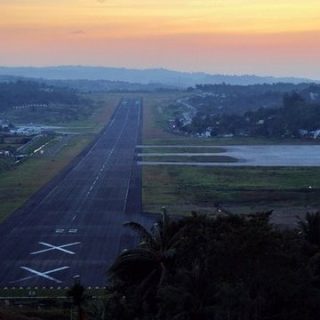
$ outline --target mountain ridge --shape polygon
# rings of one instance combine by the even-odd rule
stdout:
[[[219,84],[223,83],[237,85],[264,84],[269,84],[282,82],[295,83],[320,83],[320,81],[301,77],[285,77],[263,76],[246,74],[240,75],[214,74],[203,72],[189,72],[177,71],[161,68],[139,69],[133,69],[122,67],[108,67],[94,66],[72,65],[62,65],[58,66],[36,67],[23,66],[21,67],[10,67],[0,66],[0,75],[5,76],[17,76],[31,78],[40,78],[52,80],[77,80],[81,79],[92,80],[100,80],[121,81],[144,84],[161,83],[178,87],[186,87],[193,86],[197,84]]]

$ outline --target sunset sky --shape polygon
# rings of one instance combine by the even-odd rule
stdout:
[[[135,68],[163,67],[178,70],[233,74],[292,75],[320,79],[320,0],[120,0],[0,0],[0,65],[67,65],[74,64],[130,67]]]

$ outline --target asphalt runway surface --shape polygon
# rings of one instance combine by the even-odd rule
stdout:
[[[193,162],[191,158],[189,162],[184,161],[180,162],[159,161],[150,161],[146,160],[137,162],[140,165],[161,165],[190,166],[204,166],[208,167],[225,166],[237,167],[242,166],[254,166],[277,167],[316,167],[320,166],[320,145],[252,145],[224,146],[219,146],[219,148],[226,150],[218,155],[224,156],[228,156],[238,160],[237,162]],[[200,153],[172,153],[173,156],[185,156],[192,155],[204,156],[212,154],[198,152]],[[149,153],[141,155],[144,157],[152,156],[166,156],[171,153]],[[149,148],[149,146],[141,146],[138,148]],[[190,146],[185,145],[184,148],[190,148]],[[163,148],[172,147],[164,145]],[[208,148],[208,146],[203,146],[203,148]],[[211,156],[217,155],[219,153],[216,153]],[[151,148],[155,148],[155,146],[151,146]]]
[[[98,287],[106,285],[108,268],[123,249],[133,247],[137,241],[136,235],[122,225],[127,221],[136,221],[150,226],[155,219],[141,213],[141,169],[136,163],[135,147],[140,140],[142,115],[142,102],[138,99],[123,99],[120,103],[109,123],[98,138],[65,173],[39,192],[21,209],[9,217],[0,227],[0,258],[1,264],[0,287],[66,287],[72,284],[75,276],[80,276],[82,285]]]

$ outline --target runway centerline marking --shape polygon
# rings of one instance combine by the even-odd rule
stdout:
[[[53,273],[67,269],[71,268],[67,266],[66,266],[50,270],[43,272],[41,272],[31,268],[23,266],[19,267],[24,270],[28,271],[34,275],[23,278],[15,281],[11,281],[11,283],[14,283],[23,281],[38,277],[40,277],[53,281],[57,283],[61,283],[63,282],[53,277],[49,276],[49,274]]]
[[[65,253],[72,254],[72,255],[76,253],[75,252],[68,250],[64,249],[64,248],[80,244],[82,242],[77,242],[65,244],[63,245],[57,246],[44,242],[40,242],[38,243],[44,246],[45,246],[49,248],[45,249],[29,253],[32,255],[34,255],[50,251],[55,250],[61,251]]]
[[[102,167],[101,166],[101,170],[103,168],[104,169],[106,164],[107,164],[115,150],[124,132],[126,127],[127,127],[127,123],[129,119],[129,108],[127,111],[125,120],[122,128],[119,135],[118,136],[110,151],[109,150],[108,155]],[[86,195],[86,198],[88,198],[91,193],[97,182],[101,177],[101,171],[100,169],[100,171],[91,185]],[[139,110],[139,115],[140,113],[140,108]],[[138,136],[138,133],[137,134]]]

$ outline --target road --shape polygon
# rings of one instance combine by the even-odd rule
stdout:
[[[123,99],[109,123],[95,142],[73,165],[67,172],[41,191],[23,208],[8,219],[1,225],[0,252],[1,269],[0,287],[64,287],[72,284],[74,276],[79,275],[84,286],[102,286],[106,284],[106,274],[107,270],[121,250],[133,246],[138,239],[123,226],[124,221],[137,221],[150,226],[152,218],[141,214],[141,172],[135,161],[135,148],[140,139],[140,131],[142,102],[138,99]]]

